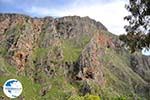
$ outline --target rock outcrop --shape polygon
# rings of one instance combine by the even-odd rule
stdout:
[[[146,56],[143,55],[143,56],[136,54],[137,55],[132,55],[130,59],[131,59],[131,68],[138,74],[146,81],[149,83],[150,83],[150,57]]]
[[[123,48],[122,43],[118,38],[118,37],[110,33],[104,25],[89,18],[90,17],[69,16],[58,18],[49,17],[41,18],[32,18],[28,16],[16,14],[0,14],[0,74],[2,78],[0,82],[4,82],[9,78],[15,78],[20,79],[24,86],[24,92],[22,95],[23,98],[28,100],[37,99],[44,100],[42,99],[61,100],[66,100],[70,97],[74,95],[84,95],[88,94],[98,95],[103,100],[112,100],[123,97],[129,100],[136,100],[139,98],[143,99],[148,100],[150,96],[150,57],[143,56],[139,53],[138,55],[134,54],[130,54],[127,50]],[[30,88],[27,86],[30,85]]]

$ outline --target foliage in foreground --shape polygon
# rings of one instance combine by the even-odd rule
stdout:
[[[127,25],[126,24],[125,29],[127,33],[127,35],[124,35],[126,34],[120,36],[120,40],[122,40],[131,50],[131,52],[135,52],[135,51],[143,48],[144,47],[149,48],[150,46],[150,20],[149,22],[150,18],[150,0],[129,0],[129,4],[127,6],[126,4],[126,9],[132,14],[127,16],[124,19],[128,21],[129,23],[129,25]]]

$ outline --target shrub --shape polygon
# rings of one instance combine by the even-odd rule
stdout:
[[[82,96],[72,96],[67,100],[84,100],[84,97]]]
[[[100,100],[100,97],[95,95],[86,95],[84,98],[84,100]]]
[[[72,96],[67,100],[100,100],[100,97],[99,96],[91,95],[86,95],[84,96]]]

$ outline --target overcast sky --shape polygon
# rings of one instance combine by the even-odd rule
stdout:
[[[0,0],[0,12],[5,13],[19,13],[28,15],[33,16],[39,17],[50,16],[58,17],[71,15],[88,16],[91,18],[101,22],[103,24],[107,27],[109,31],[113,33],[118,35],[119,34],[125,33],[123,26],[128,23],[123,20],[124,15],[125,16],[129,14],[128,13],[124,6],[128,3],[128,0]]]

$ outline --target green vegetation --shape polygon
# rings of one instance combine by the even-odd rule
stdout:
[[[54,99],[63,100],[67,100],[67,97],[68,99],[71,94],[73,90],[74,92],[74,87],[68,82],[67,81],[64,75],[63,70],[64,69],[60,68],[56,67],[58,68],[54,69],[56,74],[58,75],[53,75],[50,77],[44,76],[47,77],[46,83],[45,86],[49,86],[50,87],[47,93],[47,94],[42,97],[41,96],[41,100],[43,98],[47,100],[48,99],[56,100]]]
[[[136,96],[137,98],[141,95],[137,93],[135,89],[139,86],[144,86],[146,82],[136,73],[130,68],[130,59],[129,61],[130,54],[127,52],[122,52],[120,47],[118,48],[114,46],[103,46],[100,42],[104,43],[107,42],[113,42],[109,37],[115,39],[119,38],[114,35],[106,31],[101,31],[98,33],[97,30],[93,29],[94,33],[89,35],[85,33],[81,34],[76,34],[72,36],[68,33],[69,34],[61,33],[50,33],[54,31],[51,23],[49,21],[47,26],[40,28],[39,23],[35,23],[34,27],[37,26],[36,30],[42,30],[40,34],[32,34],[33,30],[31,23],[27,23],[22,25],[17,25],[7,30],[5,34],[7,38],[1,42],[0,47],[0,84],[3,84],[7,79],[15,78],[22,82],[23,88],[23,92],[19,99],[23,98],[26,100],[134,100]],[[22,34],[27,36],[21,40],[23,38],[19,38],[19,40],[25,42],[29,40],[28,38],[30,31],[34,39],[37,40],[36,43],[31,44],[32,49],[28,49],[23,50],[21,46],[25,47],[26,45],[22,44],[18,45],[13,45],[16,51],[12,52],[8,49],[14,44],[18,44],[17,40]],[[12,53],[17,53],[21,52],[18,58],[16,56],[14,57],[11,56],[7,57],[7,54]],[[94,41],[95,37],[100,35],[97,34],[104,34],[102,37],[103,41],[99,37]],[[0,96],[6,97],[1,90],[0,92]],[[19,66],[24,67],[24,70],[19,70]],[[83,60],[78,59],[82,55]],[[63,31],[65,27],[61,26]],[[18,66],[14,66],[16,62]],[[111,40],[107,41],[107,38]],[[118,53],[117,50],[121,50]],[[92,56],[94,58],[88,58]],[[87,67],[93,67],[88,69]],[[78,73],[79,70],[82,73]],[[95,35],[93,37],[90,35]]]
[[[72,41],[64,41],[63,46],[64,60],[65,61],[76,61],[81,53],[82,49],[77,47],[76,47],[70,43]]]
[[[81,52],[85,46],[90,40],[90,37],[86,35],[82,36],[78,39],[72,39],[62,40],[63,42],[62,47],[64,55],[64,61],[77,61],[77,60],[79,57],[81,53]]]
[[[21,26],[18,24],[16,25],[15,26],[8,29],[5,33],[7,35],[12,35],[12,34],[16,36],[19,36],[21,33]]]
[[[105,51],[106,55],[102,58],[105,64],[104,73],[105,71],[106,83],[106,88],[103,88],[102,96],[105,98],[107,98],[107,97],[111,100],[130,100],[134,99],[134,96],[138,97],[139,96],[132,91],[134,91],[133,87],[133,83],[132,84],[131,80],[133,81],[133,79],[135,83],[139,83],[137,82],[140,81],[139,85],[144,85],[144,82],[139,75],[138,75],[132,71],[130,67],[128,67],[129,65],[129,59],[127,55],[130,55],[124,52],[122,55],[121,53],[121,55],[117,53],[112,49],[111,48],[107,48]],[[119,96],[117,95],[121,95],[121,96],[114,98],[115,96]],[[123,97],[126,96],[128,97]]]
[[[14,66],[9,65],[5,60],[6,59],[4,59],[0,57],[0,71],[1,71],[5,73],[10,74],[12,75],[16,73],[16,67]]]
[[[35,50],[32,55],[32,58],[35,60],[39,58],[41,59],[47,56],[47,54],[50,48],[37,48],[33,49]]]
[[[22,97],[23,97],[28,100],[35,100],[36,97],[39,96],[37,92],[38,90],[39,92],[40,85],[32,82],[32,80],[26,76],[19,75],[21,76],[16,75],[17,71],[14,66],[9,65],[4,59],[0,58],[0,66],[1,64],[0,70],[4,72],[4,76],[3,74],[0,78],[0,84],[4,84],[4,83],[6,80],[14,78],[19,80],[22,84],[23,86],[23,90]],[[2,96],[7,97],[2,93],[4,92],[0,91],[0,96]]]
[[[0,55],[4,57],[7,53],[7,51],[6,47],[5,47],[2,45],[0,45]]]
[[[121,39],[124,43],[125,41],[126,47],[127,45],[129,49],[132,53],[136,51],[141,50],[145,47],[146,48],[150,48],[150,28],[149,30],[150,21],[149,23],[150,17],[150,0],[129,0],[129,4],[125,6],[126,8],[130,13],[130,15],[125,16],[124,19],[128,21],[129,24],[125,26],[125,31],[126,29],[127,34],[124,34],[120,36],[120,41]]]
[[[87,95],[83,96],[72,96],[67,100],[101,100],[99,96],[91,95]]]

